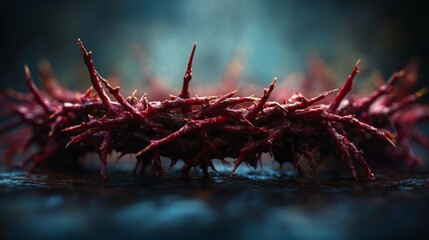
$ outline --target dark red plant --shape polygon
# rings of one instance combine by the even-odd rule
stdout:
[[[308,99],[298,92],[282,102],[268,100],[276,84],[275,78],[260,97],[234,97],[236,91],[219,96],[191,97],[189,87],[192,76],[192,64],[196,46],[194,45],[184,77],[182,89],[178,96],[170,95],[170,99],[162,101],[149,101],[144,93],[139,99],[135,92],[125,98],[118,87],[113,87],[95,69],[91,53],[86,50],[82,42],[78,40],[92,85],[84,94],[68,91],[57,83],[49,69],[44,68],[41,73],[45,91],[38,90],[33,81],[29,69],[25,67],[26,79],[30,93],[26,94],[9,91],[0,99],[7,110],[3,114],[6,120],[1,127],[2,143],[8,146],[4,153],[7,166],[26,168],[33,172],[42,164],[61,163],[70,158],[74,163],[87,152],[98,152],[101,164],[101,179],[106,179],[105,170],[108,156],[113,150],[122,154],[133,154],[137,157],[136,171],[151,165],[160,175],[164,175],[160,156],[171,158],[172,166],[180,160],[184,162],[183,173],[188,174],[190,169],[199,166],[207,177],[209,167],[215,170],[212,160],[218,159],[227,164],[227,158],[235,159],[232,175],[243,162],[256,168],[262,153],[270,153],[279,164],[290,162],[299,170],[301,156],[307,159],[317,178],[318,168],[324,159],[334,156],[345,160],[353,178],[357,179],[355,161],[360,165],[371,180],[375,177],[365,158],[372,159],[371,155],[376,151],[386,150],[387,158],[399,157],[412,166],[422,161],[412,153],[410,142],[415,140],[428,149],[429,139],[417,130],[415,124],[429,119],[429,106],[415,102],[422,93],[408,94],[394,89],[398,81],[407,82],[407,73],[403,71],[392,75],[390,79],[367,97],[346,97],[353,87],[353,80],[358,71],[358,61],[344,85],[332,100],[327,102],[325,98],[338,90],[330,90]],[[25,159],[14,160],[19,153],[24,153]]]

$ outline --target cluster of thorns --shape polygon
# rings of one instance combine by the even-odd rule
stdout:
[[[118,87],[114,87],[98,73],[94,66],[91,52],[86,50],[82,42],[78,40],[92,85],[84,94],[68,91],[48,76],[42,77],[46,91],[39,90],[33,82],[29,69],[25,65],[26,79],[30,92],[26,94],[10,91],[0,98],[6,110],[2,114],[4,118],[0,131],[3,136],[0,142],[8,144],[3,156],[8,166],[25,168],[34,171],[40,166],[53,161],[60,162],[70,158],[76,161],[86,153],[97,152],[101,163],[101,179],[106,179],[106,167],[108,155],[114,151],[124,154],[133,154],[137,160],[135,171],[150,166],[160,174],[164,173],[161,159],[169,158],[173,167],[180,160],[184,162],[182,172],[187,175],[191,169],[200,167],[206,177],[209,168],[216,170],[212,162],[215,158],[226,164],[234,158],[232,174],[244,163],[256,168],[263,153],[268,153],[281,165],[286,162],[291,162],[296,169],[301,170],[300,162],[306,159],[318,178],[318,168],[324,160],[332,157],[345,160],[353,178],[357,180],[356,162],[371,180],[376,178],[365,159],[373,159],[370,154],[384,152],[387,159],[403,159],[409,165],[414,165],[423,161],[412,152],[411,142],[416,141],[426,148],[429,148],[429,139],[415,128],[416,123],[429,119],[429,107],[416,102],[422,91],[410,95],[393,88],[399,80],[406,81],[407,77],[404,71],[393,74],[389,79],[366,97],[346,97],[353,87],[353,80],[358,71],[359,60],[341,88],[324,92],[309,99],[298,92],[283,101],[269,101],[276,84],[276,79],[258,96],[235,97],[236,91],[219,96],[190,96],[189,85],[192,78],[192,65],[196,44],[193,48],[183,80],[183,86],[179,95],[170,95],[170,99],[162,101],[149,101],[146,94],[138,98],[135,92],[125,98]],[[331,101],[326,101],[327,96],[335,94]],[[16,162],[16,155],[25,155]]]

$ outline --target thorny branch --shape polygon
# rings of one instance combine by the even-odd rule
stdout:
[[[366,160],[370,159],[375,166],[377,162],[371,157],[374,151],[383,152],[389,158],[402,158],[410,167],[422,161],[411,149],[410,142],[414,140],[427,149],[429,139],[415,127],[416,123],[429,120],[429,106],[420,104],[416,101],[426,90],[413,93],[394,91],[396,82],[407,81],[410,74],[405,71],[394,73],[388,81],[380,86],[367,97],[348,96],[353,87],[354,78],[359,71],[357,62],[348,78],[333,100],[329,102],[325,99],[338,89],[330,90],[308,99],[298,92],[282,102],[270,101],[270,95],[274,91],[277,79],[273,80],[260,98],[252,96],[234,97],[236,91],[219,96],[191,97],[189,89],[192,76],[192,65],[196,48],[194,44],[184,76],[182,89],[178,96],[171,95],[171,99],[160,102],[148,100],[146,94],[138,98],[135,90],[128,98],[122,95],[119,87],[114,87],[96,71],[92,57],[92,53],[86,49],[79,38],[78,44],[82,52],[92,85],[86,92],[80,95],[61,87],[47,67],[41,69],[46,92],[39,90],[31,77],[29,68],[25,65],[26,79],[30,93],[26,94],[9,91],[0,97],[0,101],[5,108],[1,115],[4,120],[0,129],[0,144],[7,147],[4,153],[6,163],[11,167],[21,167],[34,171],[42,164],[71,158],[74,162],[88,152],[98,152],[100,160],[100,176],[103,181],[106,177],[107,157],[113,150],[122,154],[133,154],[137,159],[136,170],[151,165],[161,176],[163,172],[161,156],[171,159],[172,166],[180,160],[184,162],[183,173],[188,174],[190,169],[200,167],[207,177],[209,168],[215,170],[212,160],[218,159],[225,163],[228,158],[235,159],[232,174],[243,163],[256,167],[263,153],[269,153],[281,165],[285,162],[290,162],[301,171],[300,156],[307,160],[317,179],[318,169],[323,160],[332,157],[344,158],[354,180],[358,176],[356,164],[361,167],[369,179],[376,179]],[[24,161],[14,161],[22,153]]]

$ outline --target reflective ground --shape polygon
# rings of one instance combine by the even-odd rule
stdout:
[[[203,179],[197,175],[187,178],[181,177],[179,173],[169,173],[162,179],[154,176],[136,177],[127,171],[109,172],[107,183],[98,182],[98,172],[88,172],[76,174],[37,174],[29,175],[24,172],[0,170],[0,172],[0,239],[69,239],[92,238],[117,239],[125,237],[139,239],[195,239],[199,238],[210,239],[312,239],[316,238],[327,239],[401,239],[414,237],[423,238],[428,233],[429,203],[429,175],[403,176],[378,175],[378,180],[371,182],[363,180],[357,183],[353,182],[349,177],[322,175],[322,180],[316,181],[310,178],[297,177],[287,173],[280,175],[277,170],[243,171],[230,178],[227,171],[214,174],[211,179]]]

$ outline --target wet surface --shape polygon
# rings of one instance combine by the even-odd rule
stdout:
[[[329,239],[359,239],[424,237],[429,231],[427,222],[429,215],[429,175],[395,176],[379,175],[377,180],[372,182],[364,180],[356,183],[347,177],[337,177],[323,176],[320,181],[286,174],[280,175],[277,170],[243,171],[230,178],[228,172],[215,173],[210,180],[196,176],[184,178],[178,173],[170,173],[162,179],[154,176],[136,177],[126,171],[109,172],[107,182],[98,182],[98,172],[90,172],[75,174],[34,174],[30,175],[25,172],[0,170],[0,213],[1,239],[32,239],[121,238],[125,236],[129,238],[150,239],[184,238],[189,239],[203,238],[210,239],[268,239],[289,238],[310,239],[318,238]]]

